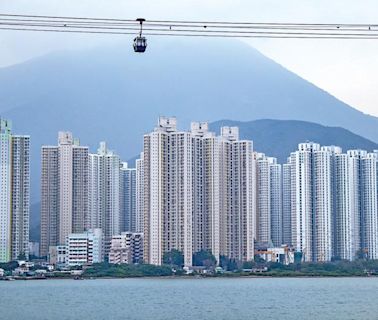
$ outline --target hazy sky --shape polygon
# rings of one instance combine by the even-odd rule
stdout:
[[[148,19],[160,19],[175,20],[186,19],[193,20],[267,22],[343,23],[361,23],[378,24],[378,0],[372,0],[178,0],[18,0],[0,0],[0,13],[104,17],[133,19],[137,17],[144,17]],[[258,39],[247,41],[252,45],[284,66],[363,112],[378,116],[378,76],[378,40],[301,40]],[[0,66],[6,66],[55,50],[89,47],[122,39],[118,36],[58,34],[0,31]]]

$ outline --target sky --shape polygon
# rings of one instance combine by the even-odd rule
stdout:
[[[0,13],[48,15],[132,19],[139,17],[150,19],[175,20],[194,20],[250,22],[340,23],[356,23],[377,24],[378,1],[373,0],[220,0],[60,0],[0,0]],[[251,40],[243,40],[280,64],[340,99],[365,113],[378,116],[378,40],[342,40],[255,39]],[[115,41],[122,41],[119,36],[89,35],[0,31],[0,67],[12,65],[53,51],[77,48],[82,49],[111,43]]]

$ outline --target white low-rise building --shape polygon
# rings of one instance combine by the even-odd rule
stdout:
[[[286,265],[294,263],[294,253],[295,253],[293,249],[287,246],[284,246],[280,247],[275,247],[263,249],[257,249],[255,252],[256,255],[258,255],[267,262],[271,262],[280,263]]]
[[[71,234],[67,235],[66,246],[66,263],[68,266],[85,265],[89,265],[95,263],[99,263],[103,261],[103,242],[102,233],[101,229],[94,229],[83,233]]]
[[[73,233],[68,235],[66,239],[66,245],[62,246],[51,246],[49,250],[49,263],[57,267],[72,266],[90,265],[94,263],[98,263],[103,262],[103,250],[104,244],[101,229],[94,229],[81,233]]]

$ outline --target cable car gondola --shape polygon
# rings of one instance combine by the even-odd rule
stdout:
[[[140,22],[140,34],[134,40],[134,45],[133,43],[134,51],[137,52],[141,53],[145,52],[147,45],[147,41],[146,37],[142,36],[142,30],[143,22],[146,20],[142,18],[139,18],[135,20]]]

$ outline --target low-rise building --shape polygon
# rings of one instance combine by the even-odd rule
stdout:
[[[29,273],[29,268],[27,266],[23,265],[24,266],[20,266],[16,268],[12,271],[12,275],[15,276],[23,276],[27,275],[28,271]]]
[[[141,233],[124,232],[120,235],[112,237],[111,245],[109,255],[109,263],[116,264],[124,264],[141,263],[143,259],[143,234]]]
[[[95,229],[82,233],[75,233],[67,235],[66,246],[66,265],[70,266],[85,265],[90,265],[94,263],[98,263],[103,262],[103,242],[102,233],[101,229]]]
[[[257,249],[255,250],[255,254],[259,256],[267,262],[272,262],[281,263],[285,265],[289,264],[294,263],[294,250],[291,248],[287,246],[282,246],[280,247],[263,248]]]
[[[56,246],[51,246],[49,250],[49,263],[59,268],[75,266],[90,265],[94,263],[98,263],[103,262],[103,250],[104,244],[101,229],[92,229],[82,233],[73,233],[68,235],[66,239],[66,245]]]
[[[67,250],[66,246],[64,245],[61,245],[57,246],[50,246],[49,249],[48,260],[49,264],[57,267],[58,268],[62,268],[66,266]]]
[[[19,260],[17,261],[19,266],[20,267],[29,268],[33,268],[35,265],[35,263],[30,261],[23,260]]]

